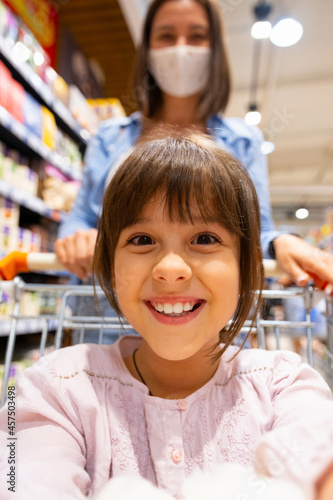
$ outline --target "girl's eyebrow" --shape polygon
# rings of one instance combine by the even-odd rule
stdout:
[[[176,216],[173,222],[185,225],[188,224],[194,225],[207,224],[218,224],[222,226],[221,219],[214,215],[211,215],[204,218],[203,216],[199,215],[195,215],[191,216],[191,221],[189,217],[182,220],[180,217],[178,220]],[[152,220],[146,217],[140,217],[132,223],[129,227],[136,225],[145,224],[152,224],[153,222]]]

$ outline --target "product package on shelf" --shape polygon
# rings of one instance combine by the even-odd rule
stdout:
[[[23,112],[24,124],[27,129],[33,134],[40,139],[42,138],[42,127],[43,123],[42,118],[42,109],[40,104],[26,91],[25,99],[23,105]]]
[[[80,124],[84,128],[88,130],[91,134],[95,133],[97,129],[99,124],[99,120],[97,115],[90,105],[85,97],[77,87],[72,84],[69,88],[69,108],[74,117]]]
[[[0,225],[8,227],[18,227],[19,223],[19,206],[11,200],[0,197]]]
[[[60,155],[62,158],[72,169],[81,170],[83,162],[82,159],[82,155],[77,144],[63,132],[58,128],[56,136],[56,145],[55,149],[56,153]]]
[[[18,62],[27,62],[34,72],[44,80],[45,80],[45,72],[48,67],[50,62],[49,57],[27,26],[0,1],[0,36],[6,39],[6,44],[11,50],[12,57]]]
[[[11,73],[5,65],[0,61],[0,105],[8,111],[15,119],[21,123],[23,123],[23,105],[25,97],[25,91],[22,85],[12,78]]]
[[[119,99],[115,98],[106,98],[104,99],[100,98],[98,99],[88,99],[89,104],[98,116],[100,122],[109,119],[109,118],[126,116],[126,113]]]
[[[43,200],[48,207],[52,209],[67,212],[70,210],[76,198],[78,190],[80,186],[80,182],[71,180],[57,169],[51,165],[45,165],[45,174],[46,176],[42,183],[41,194]]]
[[[37,196],[38,190],[38,176],[37,172],[30,168],[28,160],[22,155],[20,155],[18,151],[7,148],[4,144],[0,143],[0,179],[4,181],[15,188],[19,189],[33,196]]]
[[[65,81],[54,69],[49,67],[45,73],[46,82],[52,90],[53,93],[56,98],[58,98],[67,108],[69,103],[69,87]]]
[[[41,251],[41,236],[36,232],[34,232],[29,229],[22,228],[17,226],[8,226],[1,224],[0,227],[0,254],[2,256],[14,251],[31,252],[37,252]]]
[[[42,140],[50,149],[55,150],[56,146],[57,125],[53,113],[44,106],[42,106]]]

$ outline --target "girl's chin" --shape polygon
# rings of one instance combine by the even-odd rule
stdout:
[[[175,342],[174,341],[172,346],[150,345],[150,349],[159,357],[167,361],[174,362],[179,362],[189,360],[194,357],[202,354],[203,357],[207,358],[211,352],[214,345],[216,345],[217,340],[208,344],[200,345],[195,348],[192,343],[190,350],[188,345],[180,345]],[[170,340],[169,344],[173,341]]]

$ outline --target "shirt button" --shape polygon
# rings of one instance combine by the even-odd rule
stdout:
[[[175,450],[177,449],[173,450],[171,455],[172,459],[174,462],[175,463],[179,463],[182,459],[182,454],[180,450]]]
[[[177,406],[179,410],[186,410],[188,406],[188,403],[186,399],[180,399],[179,401],[178,399]]]

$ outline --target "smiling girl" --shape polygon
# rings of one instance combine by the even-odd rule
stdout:
[[[17,393],[18,481],[15,499],[72,500],[94,495],[108,482],[111,488],[125,477],[121,493],[112,490],[104,497],[114,500],[138,498],[155,499],[227,498],[225,464],[253,467],[257,473],[290,481],[289,496],[278,497],[297,499],[292,487],[299,486],[309,499],[328,500],[332,498],[333,439],[333,405],[330,391],[323,379],[294,353],[249,349],[242,351],[232,345],[246,318],[257,313],[261,303],[254,291],[262,289],[263,275],[260,236],[260,214],[254,186],[238,162],[205,137],[188,136],[161,139],[139,145],[115,173],[106,192],[95,251],[94,272],[111,305],[133,326],[140,336],[127,335],[111,346],[87,344],[65,348],[43,358],[21,376]],[[217,467],[213,492],[187,496],[186,485],[199,470],[211,475]],[[246,497],[243,489],[231,498],[271,499],[268,485],[264,483],[263,495]],[[1,443],[6,443],[6,408],[0,413],[2,425]],[[0,474],[6,474],[6,446],[1,446]],[[246,488],[261,485],[251,475],[246,481]],[[0,480],[1,499],[12,498]],[[147,483],[154,491],[147,494]]]

